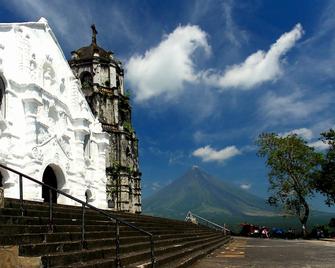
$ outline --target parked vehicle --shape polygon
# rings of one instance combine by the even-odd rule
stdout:
[[[271,231],[271,236],[275,238],[285,238],[285,230],[281,228],[279,228],[273,227]]]
[[[244,236],[255,237],[260,237],[261,233],[260,228],[258,226],[250,224],[244,223],[245,224],[241,224],[242,228],[240,235]]]
[[[270,237],[269,232],[270,234],[269,230],[270,229],[264,226],[261,228],[261,237],[264,238],[269,238]]]

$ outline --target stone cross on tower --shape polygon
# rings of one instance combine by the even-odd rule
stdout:
[[[91,26],[92,32],[92,44],[96,45],[97,44],[96,40],[96,36],[98,32],[97,31],[95,25],[96,24],[92,24]]]

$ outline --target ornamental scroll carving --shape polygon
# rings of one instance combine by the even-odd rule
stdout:
[[[33,148],[33,156],[39,160],[39,151],[45,146],[50,143],[54,147],[59,146],[67,158],[71,159],[72,155],[71,153],[70,136],[68,136],[67,131],[68,115],[62,110],[58,110],[56,106],[54,101],[43,100],[43,107],[41,107],[38,114],[37,127],[37,146]]]
[[[51,89],[55,84],[56,82],[55,76],[55,72],[52,66],[52,57],[48,55],[46,56],[46,60],[43,66],[43,87]]]

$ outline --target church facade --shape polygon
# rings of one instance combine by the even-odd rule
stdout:
[[[140,174],[138,169],[137,140],[131,124],[129,99],[125,96],[123,88],[123,66],[112,55],[96,45],[96,33],[95,28],[91,46],[77,50],[68,64],[55,37],[46,20],[42,18],[37,22],[0,24],[0,162],[78,198],[98,207],[133,212],[141,212],[140,189]],[[0,187],[3,187],[5,197],[19,198],[18,176],[4,170],[0,170]],[[39,185],[24,181],[24,199],[39,201],[48,201],[48,191]],[[53,202],[74,205],[71,200],[64,197],[53,195]]]

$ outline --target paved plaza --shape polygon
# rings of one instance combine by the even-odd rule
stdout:
[[[220,248],[208,256],[194,264],[192,267],[197,268],[217,268],[248,267],[275,268],[279,267],[292,268],[312,268],[316,267],[321,268],[331,268],[335,267],[334,261],[335,247],[335,241],[301,240],[288,240],[270,239],[250,238],[234,237],[232,242]]]

